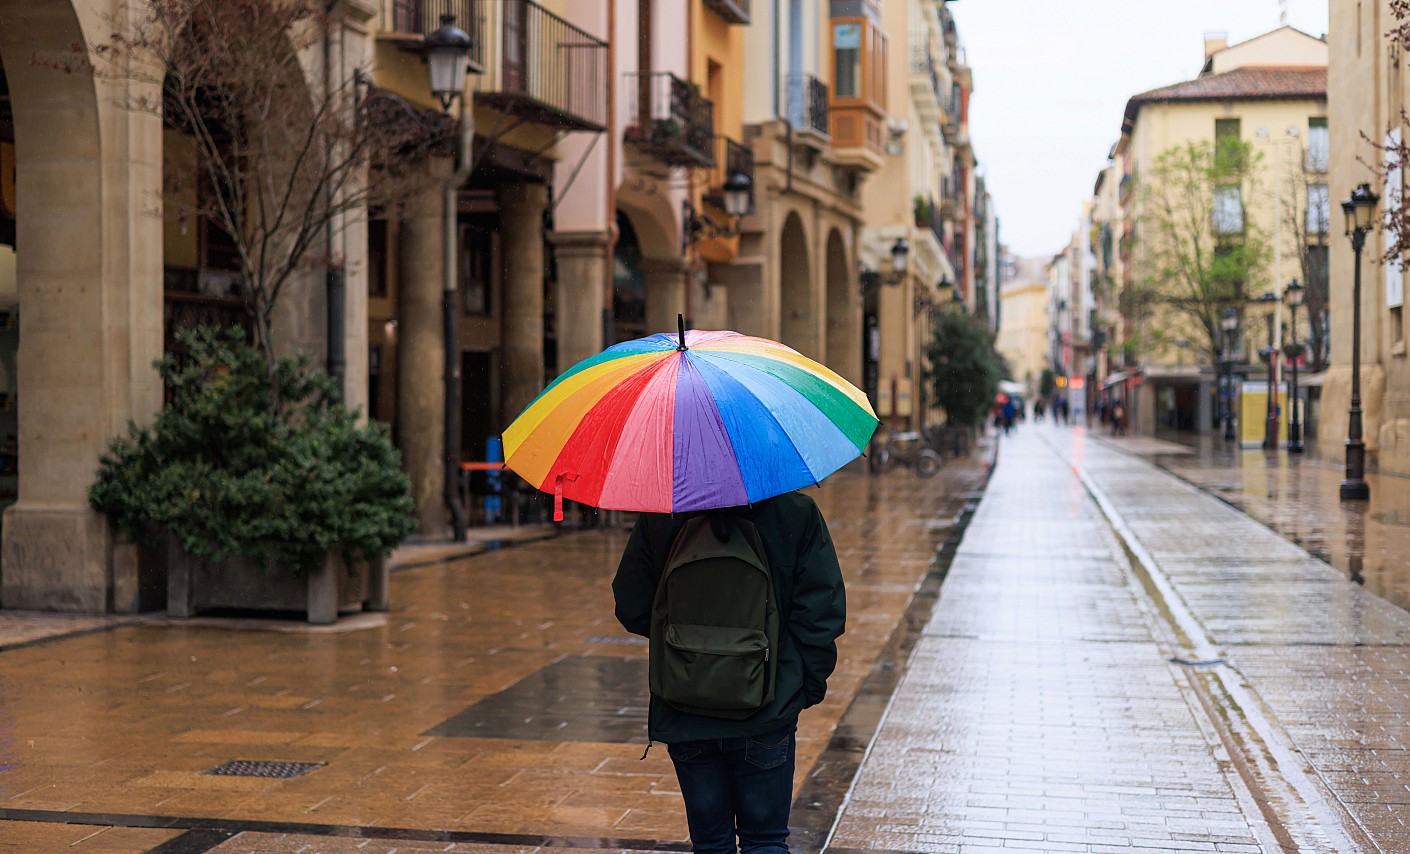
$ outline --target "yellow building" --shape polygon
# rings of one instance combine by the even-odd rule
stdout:
[[[1014,274],[1000,289],[1000,323],[995,347],[1005,359],[1014,379],[1027,385],[1029,400],[1037,399],[1043,369],[1049,367],[1050,333],[1050,274],[1048,261],[1036,258],[1021,258],[1016,260]]]
[[[1326,86],[1327,44],[1288,26],[1230,47],[1220,38],[1208,39],[1202,72],[1194,79],[1136,95],[1129,100],[1113,163],[1119,168],[1121,291],[1127,296],[1120,325],[1125,364],[1122,379],[1134,430],[1145,432],[1186,424],[1205,432],[1213,428],[1216,411],[1214,364],[1218,357],[1204,328],[1187,315],[1168,308],[1169,299],[1180,295],[1174,284],[1160,275],[1156,258],[1169,244],[1153,224],[1153,205],[1165,188],[1153,184],[1156,160],[1165,152],[1187,144],[1234,139],[1251,145],[1256,164],[1244,184],[1215,191],[1212,215],[1201,240],[1209,252],[1255,235],[1267,243],[1268,258],[1241,287],[1245,294],[1281,293],[1292,278],[1304,278],[1308,224],[1326,230],[1328,125]],[[1242,303],[1232,306],[1241,314],[1240,373],[1262,375],[1258,349],[1267,346],[1268,323],[1262,312]],[[1280,306],[1271,325],[1277,344],[1282,323]],[[1145,291],[1145,298],[1128,298]]]

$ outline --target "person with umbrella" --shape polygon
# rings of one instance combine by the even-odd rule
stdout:
[[[575,366],[552,384],[505,433],[506,463],[545,492],[596,506],[640,512],[612,583],[618,620],[628,631],[650,638],[651,695],[647,737],[666,744],[680,783],[694,852],[786,852],[794,773],[796,727],[801,711],[822,701],[837,659],[836,640],[845,629],[845,588],[835,548],[822,513],[811,497],[798,490],[815,484],[860,454],[879,423],[864,394],[830,370],[776,342],[725,332],[686,331],[682,320],[678,335],[655,335],[615,346]]]

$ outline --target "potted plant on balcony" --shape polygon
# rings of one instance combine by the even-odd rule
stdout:
[[[409,483],[385,426],[375,421],[359,424],[357,413],[338,402],[335,388],[326,376],[309,370],[307,358],[281,358],[271,367],[240,330],[199,330],[180,333],[190,352],[180,364],[170,355],[156,363],[172,399],[150,427],[130,426],[129,435],[116,439],[102,459],[89,501],[131,539],[166,554],[169,614],[188,617],[204,607],[307,612],[310,622],[334,622],[339,607],[361,604],[369,609],[385,609],[385,556],[414,529]],[[276,380],[273,394],[265,379],[271,370]]]
[[[931,208],[930,204],[926,197],[920,194],[915,194],[913,201],[913,219],[915,227],[924,227],[928,225],[930,216]]]

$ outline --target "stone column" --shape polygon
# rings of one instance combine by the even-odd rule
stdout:
[[[162,386],[151,364],[162,352],[162,220],[150,211],[162,188],[160,118],[124,106],[133,99],[161,95],[145,82],[59,73],[42,63],[24,60],[7,65],[16,142],[17,276],[20,345],[15,365],[16,437],[19,447],[18,500],[4,511],[0,604],[9,609],[97,612],[132,609],[137,561],[116,555],[108,521],[89,506],[87,492],[111,437],[126,434],[129,420],[147,426],[161,405]],[[0,52],[8,59],[59,55],[88,40],[73,15],[56,14],[57,4],[0,4]]]
[[[596,231],[559,232],[549,235],[554,248],[558,275],[554,295],[555,326],[557,342],[557,362],[554,373],[561,373],[578,362],[603,350],[603,316],[607,279],[611,274],[607,233]]]
[[[662,332],[675,332],[678,328],[678,314],[685,313],[686,267],[681,258],[644,259],[641,264],[646,286],[646,316],[647,334]]]
[[[442,252],[443,230],[442,189],[452,172],[450,158],[438,157],[428,161],[433,180],[428,190],[405,205],[400,234],[398,278],[397,405],[397,432],[416,507],[419,534],[439,538],[446,535],[448,514],[443,501],[444,389],[444,337],[442,323]]]
[[[543,217],[547,202],[547,188],[542,183],[503,184],[498,193],[501,212],[501,230],[505,273],[503,282],[502,321],[502,422],[505,426],[523,410],[543,388],[544,367],[543,344],[543,284],[544,280]]]

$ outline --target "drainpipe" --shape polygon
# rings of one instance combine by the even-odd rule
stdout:
[[[326,189],[325,203],[330,212],[325,227],[326,352],[326,370],[335,385],[339,401],[345,399],[346,333],[345,328],[345,309],[346,293],[345,270],[338,256],[335,224],[331,212],[336,202],[334,190],[331,186]],[[331,19],[325,19],[323,30],[323,92],[325,98],[331,98],[333,84]],[[330,161],[336,156],[331,142],[326,153]],[[325,7],[325,15],[330,15],[335,4],[329,2]]]
[[[618,188],[617,167],[617,154],[620,144],[617,110],[618,65],[616,28],[617,24],[617,0],[608,0],[608,85],[607,89],[608,143],[606,148],[607,194],[606,228],[607,238],[607,273],[604,280],[600,285],[604,291],[604,300],[601,320],[603,348],[610,346],[615,336],[614,310],[615,276],[613,260],[618,237],[616,225],[616,204]]]
[[[444,390],[444,472],[443,496],[451,517],[454,541],[463,543],[467,538],[467,514],[460,497],[460,412],[461,370],[458,338],[456,258],[459,190],[473,170],[471,147],[474,131],[473,109],[466,109],[470,94],[462,92],[458,102],[456,169],[445,185],[443,200],[443,302]]]

